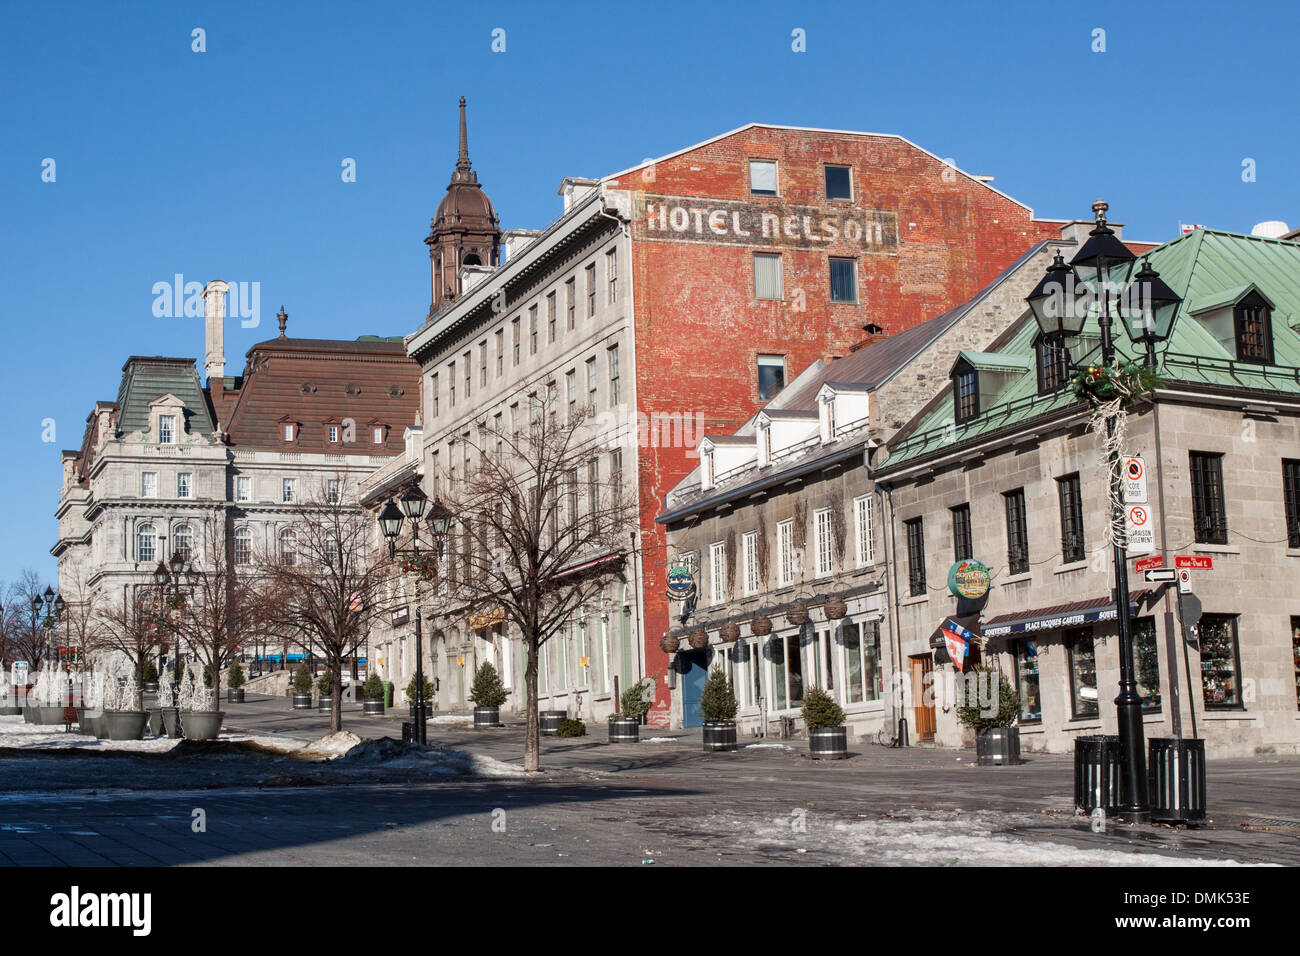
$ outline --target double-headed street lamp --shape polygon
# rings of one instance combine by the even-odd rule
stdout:
[[[418,485],[412,485],[399,497],[397,505],[390,499],[378,517],[381,530],[388,543],[390,558],[398,554],[396,543],[405,519],[411,519],[412,547],[410,554],[419,559],[419,522],[423,518],[428,521],[434,538],[435,560],[442,556],[445,537],[450,527],[452,515],[438,500],[431,503]],[[422,664],[422,628],[418,590],[414,602],[416,654],[416,717],[414,731],[416,741],[421,744],[427,743],[425,719],[425,687]]]
[[[182,613],[184,594],[192,585],[195,574],[192,567],[187,567],[184,555],[179,550],[174,552],[169,562],[165,563],[160,559],[153,573],[153,577],[161,603],[167,600],[170,589],[170,606]],[[160,607],[160,621],[165,607]],[[180,648],[176,647],[177,658],[180,654]]]
[[[1112,332],[1110,269],[1127,264],[1130,274],[1136,257],[1119,239],[1106,222],[1107,203],[1099,200],[1093,206],[1096,226],[1068,266],[1058,253],[1043,279],[1026,299],[1049,347],[1067,348],[1068,340],[1079,335],[1091,310],[1090,295],[1100,298],[1099,324],[1103,367],[1112,366],[1116,353]],[[1140,697],[1136,685],[1130,613],[1126,542],[1122,533],[1113,534],[1113,557],[1115,568],[1115,596],[1120,656],[1120,693],[1115,700],[1121,752],[1121,820],[1132,823],[1150,822],[1150,811]],[[1141,268],[1115,300],[1116,311],[1124,321],[1130,339],[1144,345],[1146,365],[1155,366],[1155,343],[1167,339],[1181,300],[1144,260]],[[1114,445],[1115,417],[1106,416],[1111,529],[1124,528],[1121,488],[1120,450]],[[1081,368],[1067,358],[1065,365],[1072,370]]]

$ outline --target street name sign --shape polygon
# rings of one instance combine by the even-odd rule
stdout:
[[[1175,556],[1175,567],[1179,569],[1200,570],[1213,570],[1213,559],[1209,556]]]
[[[1144,558],[1138,559],[1135,563],[1134,568],[1136,572],[1140,573],[1164,567],[1164,560],[1162,555],[1154,555]]]

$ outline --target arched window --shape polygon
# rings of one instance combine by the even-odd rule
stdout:
[[[466,255],[463,261],[463,265],[468,266],[479,266],[483,264],[478,254],[471,253]]]
[[[292,565],[296,562],[297,549],[296,534],[292,529],[285,529],[280,532],[279,539],[279,549],[280,559],[283,564]]]
[[[188,564],[193,558],[193,531],[189,525],[182,524],[174,527],[172,534],[172,553],[180,556],[182,560]]]
[[[236,565],[249,565],[251,561],[251,552],[252,538],[250,529],[246,527],[238,527],[234,535],[234,561]]]
[[[156,546],[157,540],[157,533],[153,524],[144,524],[137,527],[136,538],[137,562],[152,562],[157,560]]]

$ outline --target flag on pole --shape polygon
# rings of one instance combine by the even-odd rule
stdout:
[[[974,633],[948,618],[943,624],[941,630],[945,640],[949,656],[955,668],[960,672],[964,671],[964,661],[967,655],[970,641],[974,639]]]

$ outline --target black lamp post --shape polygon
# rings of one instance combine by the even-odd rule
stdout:
[[[1116,352],[1112,334],[1111,295],[1108,285],[1111,267],[1132,263],[1136,257],[1126,248],[1106,223],[1107,204],[1100,200],[1092,206],[1097,219],[1089,237],[1068,266],[1058,253],[1044,278],[1026,299],[1046,339],[1062,348],[1081,331],[1090,310],[1088,284],[1100,301],[1099,323],[1103,366],[1111,366]],[[1125,822],[1144,823],[1150,820],[1141,700],[1136,687],[1131,621],[1126,545],[1123,535],[1117,535],[1112,551],[1115,568],[1115,597],[1120,658],[1119,694],[1115,700],[1122,755],[1120,817]],[[1146,262],[1122,297],[1116,295],[1116,307],[1125,322],[1130,338],[1144,344],[1148,364],[1155,364],[1155,343],[1168,337],[1173,318],[1181,300]],[[1124,519],[1120,497],[1120,452],[1110,443],[1108,466],[1112,528],[1122,527]],[[1107,418],[1107,439],[1114,439],[1114,418]]]
[[[450,523],[451,513],[436,500],[430,505],[428,498],[418,486],[413,485],[399,497],[400,509],[392,500],[388,501],[378,518],[382,532],[388,543],[390,557],[397,555],[396,541],[406,517],[411,519],[412,539],[412,556],[419,558],[419,520],[427,515],[434,535],[437,555],[441,557],[443,540]],[[427,743],[425,716],[425,685],[423,673],[422,622],[417,591],[414,602],[416,660],[415,739],[421,744]]]

